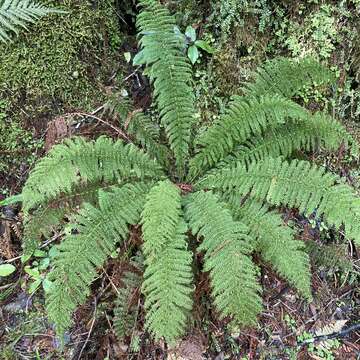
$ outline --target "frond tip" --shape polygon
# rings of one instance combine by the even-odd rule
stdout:
[[[65,13],[67,12],[56,9],[47,7],[41,4],[36,1],[26,0],[2,0],[0,3],[0,41],[4,42],[11,41],[10,32],[15,32],[13,33],[18,34],[20,28],[27,29],[27,23],[33,23],[40,18],[46,15],[53,13]]]
[[[154,93],[159,111],[161,120],[166,132],[170,146],[175,156],[177,168],[181,178],[184,174],[185,164],[189,152],[190,134],[191,127],[193,123],[194,109],[194,96],[190,85],[191,81],[191,66],[182,52],[184,44],[179,36],[174,32],[175,20],[170,14],[167,9],[159,4],[157,0],[143,0],[139,2],[143,8],[137,18],[137,25],[140,31],[141,38],[140,43],[142,49],[133,61],[139,64],[144,64],[148,66],[148,72],[150,79],[154,86]]]

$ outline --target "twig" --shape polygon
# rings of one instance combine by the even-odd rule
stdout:
[[[97,307],[97,300],[95,297],[94,302],[94,312],[93,317],[89,331],[86,339],[82,347],[78,357],[78,360],[81,360],[83,351],[84,351],[89,341],[96,319]]]
[[[80,116],[85,117],[89,117],[94,119],[108,126],[118,133],[122,138],[128,142],[131,142],[131,139],[119,128],[96,116],[92,114],[79,112],[75,112],[73,113],[69,113],[64,115],[64,117]]]
[[[117,294],[119,295],[119,291],[109,276],[105,270],[104,268],[103,271],[105,275],[109,281],[111,285]]]
[[[129,78],[135,75],[136,75],[136,74],[140,68],[142,66],[138,66],[134,71],[123,79],[123,82],[127,81]],[[137,79],[137,80],[139,84],[139,79]]]
[[[46,246],[60,238],[60,237],[64,235],[63,234],[61,231],[60,233],[56,234],[48,240],[43,243],[40,247],[41,248],[47,247]]]
[[[23,256],[19,255],[21,256],[13,257],[15,258],[5,260],[4,263],[11,263],[21,258]]]

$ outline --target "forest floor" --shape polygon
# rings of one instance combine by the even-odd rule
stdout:
[[[204,278],[195,294],[194,323],[190,332],[182,342],[173,348],[151,341],[149,334],[141,329],[143,318],[138,319],[139,329],[134,330],[138,344],[132,344],[133,333],[120,342],[116,338],[113,330],[111,304],[115,295],[107,290],[114,284],[121,287],[121,276],[127,265],[120,260],[114,258],[100,274],[92,288],[93,294],[85,305],[79,308],[74,315],[75,324],[66,337],[63,350],[55,334],[52,325],[48,323],[44,308],[44,298],[41,286],[32,293],[28,291],[36,280],[33,274],[26,272],[21,260],[22,214],[16,206],[3,206],[0,221],[0,261],[16,265],[16,272],[5,278],[0,278],[0,360],[25,359],[97,359],[187,359],[191,360],[210,359],[220,360],[231,359],[247,360],[264,359],[284,360],[289,359],[360,359],[360,254],[351,240],[344,246],[338,245],[338,241],[343,235],[328,230],[303,218],[295,211],[285,211],[284,221],[293,222],[299,230],[299,238],[312,247],[311,255],[313,271],[312,285],[314,300],[309,304],[299,298],[295,291],[266,265],[255,259],[261,266],[260,281],[264,288],[263,299],[264,310],[256,327],[241,329],[230,328],[227,321],[220,321],[209,306],[208,291],[208,277]],[[118,47],[115,55],[106,55],[105,75],[95,85],[105,97],[92,101],[90,106],[65,106],[58,112],[43,113],[45,121],[30,122],[21,117],[20,124],[21,130],[30,134],[31,140],[24,145],[4,149],[0,145],[0,156],[17,158],[0,169],[0,200],[10,194],[19,193],[35,161],[42,156],[55,144],[70,136],[77,135],[93,138],[103,134],[119,139],[118,120],[106,111],[106,100],[109,96],[125,91],[136,107],[148,108],[151,101],[150,86],[140,69],[132,66],[125,59],[124,53],[136,53],[135,37],[131,33],[127,41]],[[200,84],[197,88],[197,102],[211,114],[204,121],[210,120],[213,106],[223,94],[218,88],[219,84],[208,81],[212,75],[220,81],[223,62],[222,58],[211,60],[204,58],[195,71]],[[360,189],[360,172],[357,165],[349,160],[341,148],[336,154],[318,153],[311,156],[336,173],[341,173],[355,188]],[[51,238],[46,240],[32,262],[32,267],[46,263],[50,246],[59,240],[56,231]],[[359,122],[355,119],[346,119],[346,125],[356,138],[360,139]],[[237,66],[242,63],[240,48],[238,52],[229,51],[228,55]],[[118,64],[115,71],[108,71],[114,63]],[[27,111],[26,105],[19,105],[23,111]],[[332,245],[325,249],[324,242]],[[251,55],[246,64],[254,59]]]

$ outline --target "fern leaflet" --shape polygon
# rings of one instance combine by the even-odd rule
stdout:
[[[312,58],[295,59],[281,58],[276,58],[276,59],[268,61],[261,67],[257,69],[254,82],[247,83],[243,89],[246,95],[259,96],[267,94],[278,94],[287,98],[291,98],[299,92],[304,87],[314,84],[330,84],[334,83],[336,79],[334,74],[328,69]]]
[[[293,154],[296,150],[301,150],[309,152],[314,151],[320,146],[330,150],[337,150],[342,143],[349,147],[354,155],[358,154],[358,147],[356,142],[341,124],[337,121],[330,118],[326,115],[322,113],[317,113],[308,120],[300,120],[297,122],[290,122],[274,128],[267,129],[263,135],[259,135],[255,138],[247,140],[246,142],[236,148],[233,153],[224,159],[220,165],[221,167],[230,165],[231,163],[240,162],[247,166],[269,156],[272,157],[284,156],[286,158]]]
[[[154,178],[161,177],[162,173],[160,166],[147,155],[131,144],[124,145],[120,140],[115,142],[105,137],[100,137],[94,142],[88,142],[81,138],[75,138],[66,141],[62,144],[54,146],[52,150],[48,156],[40,160],[30,174],[29,178],[23,190],[23,200],[25,213],[32,208],[57,197],[62,193],[71,193],[76,186],[102,181],[107,182],[118,180]]]
[[[118,290],[118,294],[114,311],[114,329],[117,337],[120,339],[129,334],[135,328],[138,310],[138,301],[142,279],[141,273],[143,272],[143,260],[141,256],[136,256],[130,263],[132,269],[125,272],[122,279],[123,286]]]
[[[201,147],[197,154],[190,162],[190,177],[191,179],[210,167],[215,165],[228,154],[233,151],[236,145],[240,145],[252,135],[259,135],[270,127],[275,127],[285,123],[289,117],[295,120],[303,119],[308,121],[310,114],[302,107],[290,100],[277,95],[265,95],[258,99],[254,98],[250,98],[234,97],[226,114],[222,117],[204,133],[199,138],[197,142]]]
[[[277,206],[281,205],[298,208],[302,212],[309,215],[316,210],[318,216],[324,215],[329,224],[339,227],[344,223],[349,237],[355,238],[355,242],[360,242],[360,200],[350,186],[340,183],[340,178],[329,173],[325,173],[325,169],[320,168],[305,161],[294,160],[289,163],[280,159],[267,158],[252,165],[247,169],[241,164],[236,164],[232,167],[222,169],[200,180],[198,184],[199,189],[209,188],[232,192],[233,196],[248,194],[257,200],[264,201]]]
[[[272,211],[265,205],[251,199],[249,199],[242,206],[239,201],[233,201],[231,208],[235,218],[247,225],[249,229],[249,234],[255,241],[254,248],[261,253],[262,257],[274,267],[277,272],[285,278],[306,298],[311,300],[310,283],[311,279],[309,258],[307,254],[304,250],[305,246],[303,242],[294,239],[294,231],[289,227],[285,225],[279,213]]]

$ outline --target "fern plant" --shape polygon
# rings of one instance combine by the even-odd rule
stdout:
[[[194,255],[188,244],[190,239],[195,252],[203,254],[202,271],[209,274],[213,302],[219,317],[231,319],[241,325],[255,324],[262,307],[261,290],[258,279],[258,268],[251,256],[256,251],[307,300],[311,299],[309,259],[302,242],[297,240],[294,231],[283,223],[280,210],[284,207],[297,208],[306,215],[315,213],[331,226],[344,228],[348,237],[360,243],[360,197],[339,177],[318,166],[296,158],[301,150],[308,152],[320,146],[333,151],[343,144],[357,154],[357,146],[341,124],[324,113],[312,113],[292,100],[301,88],[315,83],[326,86],[334,81],[332,73],[311,59],[291,60],[282,58],[268,62],[255,73],[254,80],[241,90],[242,96],[235,96],[220,119],[199,134],[194,131],[195,117],[194,98],[191,86],[191,68],[183,51],[183,44],[174,30],[175,20],[156,0],[142,0],[138,22],[141,50],[135,61],[144,66],[153,84],[155,101],[158,111],[158,124],[145,114],[131,114],[122,122],[124,130],[130,130],[127,139],[114,141],[102,136],[93,142],[76,137],[54,147],[47,156],[40,160],[31,173],[22,192],[23,210],[26,218],[24,251],[31,253],[52,227],[61,224],[65,213],[70,218],[49,275],[53,285],[46,300],[48,314],[60,335],[71,326],[72,313],[90,295],[90,286],[114,249],[125,243],[133,226],[141,226],[143,244],[144,270],[141,288],[144,297],[145,325],[155,338],[173,342],[184,334],[192,306]],[[165,137],[170,149],[163,151]]]
[[[47,7],[41,4],[36,1],[30,0],[0,0],[0,41],[7,42],[11,40],[10,33],[18,34],[20,28],[27,29],[27,23],[33,23],[40,18],[46,15],[53,13],[64,13],[64,11],[52,8]]]

